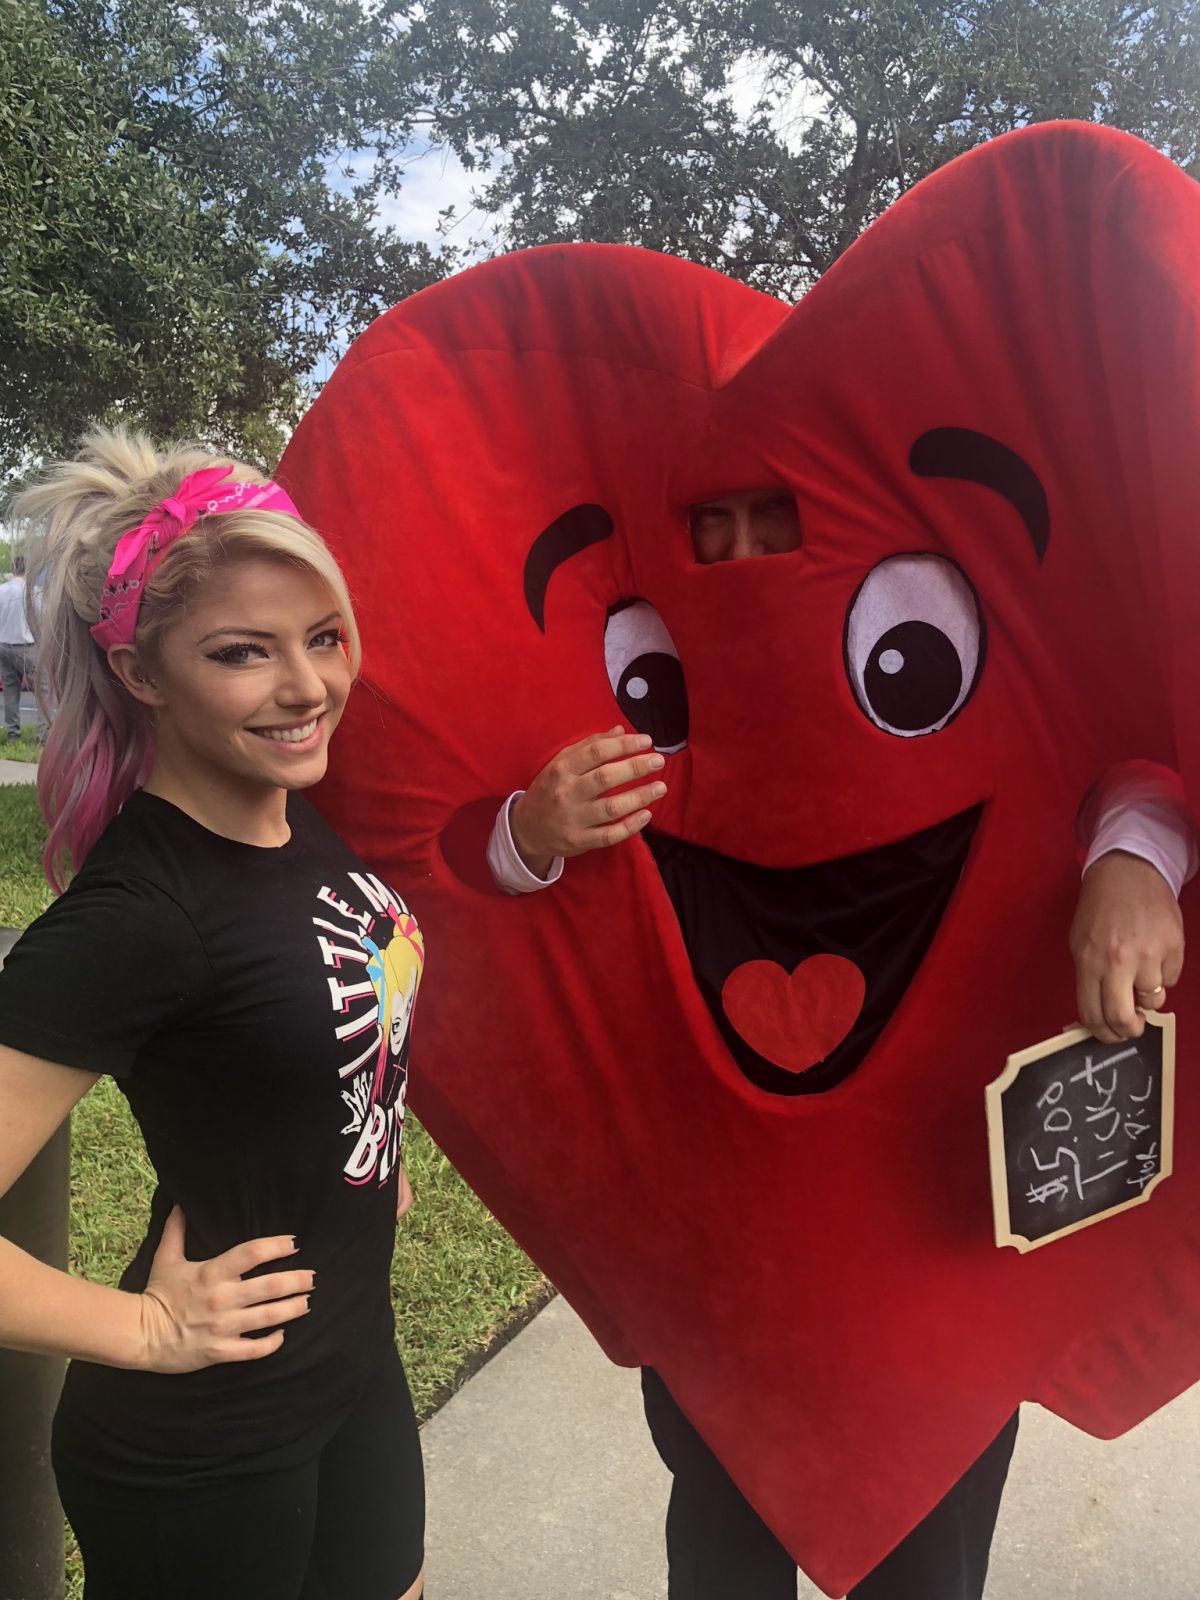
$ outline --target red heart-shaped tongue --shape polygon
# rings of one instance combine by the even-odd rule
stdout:
[[[730,973],[723,986],[722,1001],[726,1016],[747,1044],[761,1056],[787,1071],[801,1073],[824,1059],[847,1035],[861,1012],[866,986],[862,972],[850,959],[822,953],[802,961],[790,975],[776,963],[766,960],[747,961]]]

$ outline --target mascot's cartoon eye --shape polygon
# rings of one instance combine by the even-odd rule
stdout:
[[[688,730],[688,702],[681,664],[672,639],[657,611],[647,601],[633,600],[611,608],[606,622],[604,652],[609,682],[623,715],[637,731],[650,735],[657,750],[665,754],[678,752],[686,745]]]
[[[938,732],[961,710],[976,685],[983,656],[984,628],[975,591],[960,568],[951,561],[929,554],[909,554],[889,558],[874,569],[860,586],[848,613],[845,638],[846,669],[860,707],[880,729],[903,738]]]

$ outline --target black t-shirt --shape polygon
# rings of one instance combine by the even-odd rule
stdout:
[[[143,1289],[166,1216],[177,1202],[187,1216],[186,1254],[202,1260],[259,1235],[297,1235],[300,1251],[262,1272],[302,1267],[317,1272],[309,1314],[287,1325],[283,1348],[260,1361],[220,1364],[185,1376],[134,1372],[77,1361],[69,1368],[55,1444],[121,1482],[197,1482],[233,1469],[260,1470],[296,1462],[320,1444],[360,1395],[393,1335],[389,1288],[411,1013],[423,963],[422,937],[402,900],[364,867],[301,798],[289,798],[290,840],[280,848],[257,848],[216,835],[167,802],[139,791],[111,824],[64,895],[24,933],[0,975],[0,1043],[58,1063],[113,1075],[127,1097],[159,1180],[146,1239],[122,1277],[122,1288]]]

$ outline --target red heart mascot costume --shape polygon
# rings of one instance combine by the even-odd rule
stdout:
[[[983,1095],[1009,1053],[1057,1031],[1075,1012],[1065,936],[1079,885],[1072,824],[1086,788],[1110,764],[1138,755],[1180,767],[1194,799],[1200,722],[1195,610],[1200,591],[1199,187],[1134,139],[1068,124],[1016,134],[954,162],[900,200],[794,309],[706,269],[625,247],[552,246],[494,261],[424,292],[380,319],[345,357],[289,448],[280,476],[344,563],[361,613],[365,664],[319,801],[352,846],[413,899],[431,947],[412,1100],[438,1143],[620,1363],[652,1365],[761,1516],[823,1590],[842,1595],[921,1519],[1026,1399],[1104,1437],[1125,1430],[1200,1377],[1200,1078],[1187,1045],[1200,1025],[1195,982],[1173,991],[1180,1041],[1175,1173],[1145,1206],[1026,1257],[993,1245]],[[574,860],[552,892],[510,899],[491,887],[483,850],[497,807],[567,742],[621,720],[667,751],[668,794],[643,838]],[[687,508],[711,494],[766,482],[787,485],[800,508],[801,548],[767,560],[698,566],[688,539]],[[693,873],[714,885],[717,931],[688,902]]]

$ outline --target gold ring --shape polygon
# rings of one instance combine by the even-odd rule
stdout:
[[[1134,990],[1136,994],[1151,999],[1160,995],[1165,995],[1166,991],[1165,986],[1160,983],[1152,989],[1147,990],[1139,989]]]

